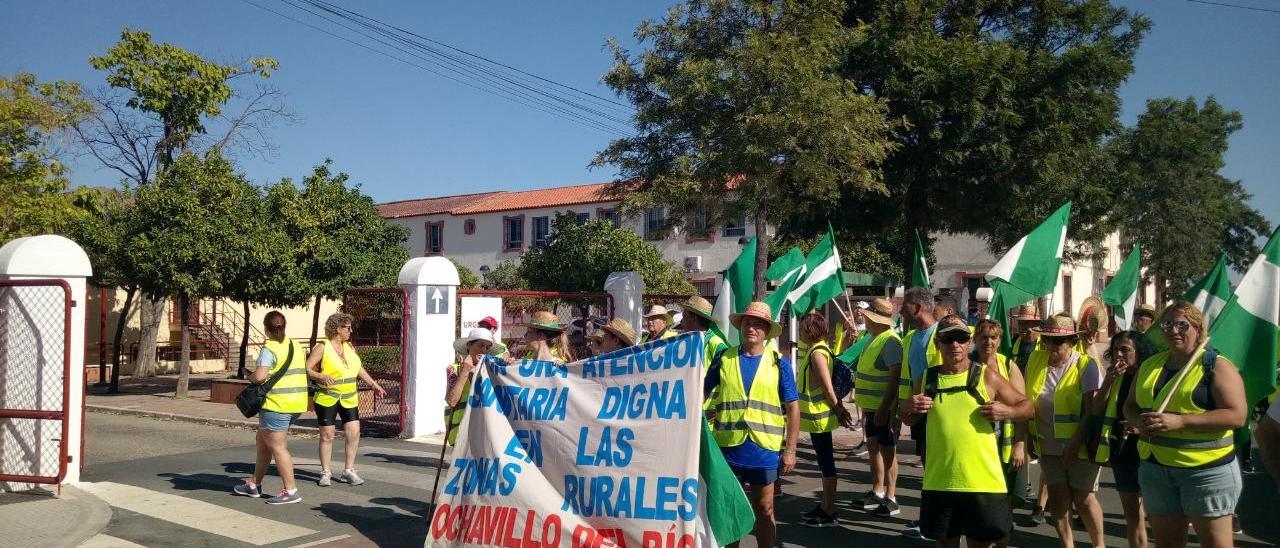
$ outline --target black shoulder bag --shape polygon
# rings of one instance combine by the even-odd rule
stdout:
[[[237,397],[235,403],[242,414],[247,418],[253,417],[259,413],[268,395],[276,383],[280,380],[290,367],[294,353],[294,345],[291,340],[287,356],[279,369],[261,384],[252,384],[244,388]]]

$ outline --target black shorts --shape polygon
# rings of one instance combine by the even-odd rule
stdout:
[[[355,421],[359,421],[359,412],[358,407],[345,408],[337,402],[332,406],[323,406],[319,404],[314,404],[315,411],[317,415],[317,422],[318,426],[337,426],[336,418],[340,418],[343,424]]]
[[[1012,528],[1011,512],[1009,496],[1004,493],[976,493],[932,491],[926,490],[921,492],[920,521],[921,532],[928,538],[940,539],[964,536],[971,540],[981,542],[994,542],[1007,536]]]
[[[901,426],[900,420],[895,416],[891,415],[886,425],[882,427],[877,427],[875,421],[877,412],[864,410],[863,422],[866,432],[867,439],[874,440],[881,446],[891,447],[896,445]]]

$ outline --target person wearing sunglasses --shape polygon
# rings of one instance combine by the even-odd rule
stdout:
[[[1235,365],[1210,347],[1196,354],[1207,334],[1204,316],[1194,304],[1180,300],[1164,309],[1160,326],[1170,348],[1141,363],[1124,409],[1125,420],[1138,427],[1139,483],[1158,547],[1185,547],[1189,521],[1202,545],[1219,547],[1232,546],[1232,516],[1242,490],[1242,478],[1234,456],[1233,430],[1244,426],[1248,412],[1243,381]]]
[[[1127,529],[1127,540],[1131,548],[1146,547],[1148,541],[1146,520],[1138,478],[1139,460],[1135,425],[1119,419],[1117,411],[1122,410],[1129,397],[1139,365],[1156,353],[1155,347],[1141,331],[1131,330],[1120,332],[1113,336],[1104,357],[1110,362],[1098,396],[1091,404],[1092,425],[1099,430],[1098,442],[1094,455],[1094,461],[1101,465],[1109,465],[1113,470],[1115,489],[1120,497]]]
[[[1048,505],[1062,548],[1074,547],[1071,518],[1073,504],[1080,515],[1094,547],[1105,546],[1101,506],[1096,496],[1100,467],[1092,461],[1085,444],[1090,404],[1103,382],[1100,367],[1097,362],[1076,348],[1081,334],[1074,319],[1068,314],[1058,314],[1044,320],[1041,326],[1033,329],[1039,334],[1041,343],[1029,358],[1026,375],[1026,394],[1034,403],[1034,417],[1028,424],[1033,445],[1039,457],[1042,479],[1048,490]]]
[[[339,419],[343,425],[345,465],[338,479],[351,485],[360,485],[365,482],[354,469],[361,434],[357,380],[362,380],[371,387],[377,397],[386,397],[386,392],[366,371],[360,358],[350,343],[354,319],[351,315],[339,312],[329,316],[324,325],[326,339],[318,343],[307,358],[308,377],[318,385],[313,398],[320,433],[319,456],[322,471],[316,483],[324,488],[332,485],[332,449]]]
[[[904,404],[902,414],[904,422],[911,424],[929,415],[928,442],[920,508],[920,528],[924,537],[936,539],[936,547],[958,546],[963,535],[969,547],[989,547],[1003,541],[1012,529],[1011,508],[999,447],[999,422],[1031,418],[1033,412],[1031,402],[1004,377],[998,369],[971,359],[972,338],[969,325],[959,316],[949,315],[938,321],[933,343],[941,354],[943,363],[929,368],[913,388],[913,395]]]
[[[1025,448],[1026,428],[1025,422],[1006,420],[998,424],[997,436],[1000,444],[1000,455],[1010,502],[1010,519],[1012,520],[1013,501],[1024,502],[1029,494],[1029,488],[1026,452]],[[987,318],[978,321],[974,327],[973,353],[970,358],[975,362],[995,370],[1022,395],[1025,387],[1025,381],[1021,370],[1014,361],[999,353],[998,348],[1003,335],[1003,329],[998,321]],[[998,543],[1001,547],[1006,544]]]

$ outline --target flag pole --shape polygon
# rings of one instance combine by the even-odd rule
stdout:
[[[1173,395],[1191,368],[1192,364],[1199,360],[1201,356],[1207,347],[1210,337],[1206,336],[1205,339],[1193,353],[1187,363],[1183,365],[1179,374],[1172,382],[1166,395],[1161,404],[1155,413],[1159,414],[1164,412]]]

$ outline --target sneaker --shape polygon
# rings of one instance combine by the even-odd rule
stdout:
[[[884,501],[884,498],[872,492],[868,492],[861,500],[861,503],[863,510],[875,510],[879,508]]]
[[[837,519],[835,516],[827,514],[821,508],[817,508],[817,514],[810,517],[805,518],[801,520],[801,525],[808,527],[821,528],[828,528],[838,526]]]
[[[892,499],[885,498],[882,503],[875,511],[875,515],[881,517],[890,517],[900,513],[900,506]]]
[[[233,489],[233,493],[236,495],[245,496],[253,498],[257,498],[261,497],[261,493],[259,487],[248,480],[245,480],[242,484],[236,485]]]
[[[292,493],[286,489],[282,489],[277,496],[267,499],[267,504],[274,505],[279,505],[296,503],[301,501],[300,493],[295,489]]]
[[[331,477],[331,473],[328,471],[322,471],[321,475],[317,482],[318,486],[327,487],[332,485]]]
[[[903,531],[903,535],[909,538],[915,538],[920,539],[924,538],[920,529],[918,521],[908,521],[907,528]]]
[[[351,485],[362,485],[365,481],[352,469],[343,470],[342,479]]]
[[[804,519],[815,517],[824,514],[820,503],[813,508],[801,514],[801,518]]]
[[[1044,512],[1042,508],[1037,508],[1028,516],[1028,522],[1033,526],[1038,526],[1044,524],[1045,522]]]

